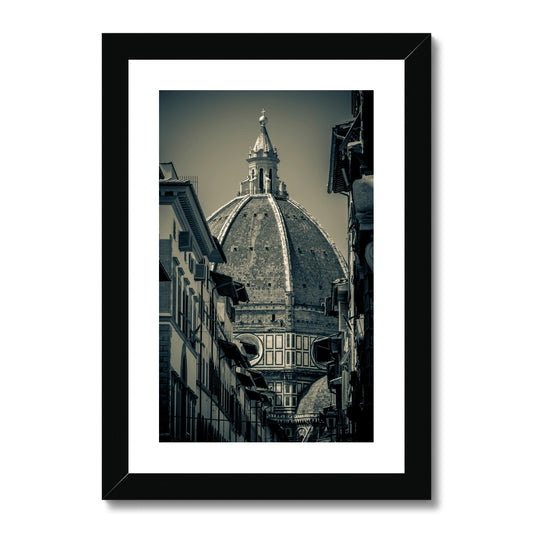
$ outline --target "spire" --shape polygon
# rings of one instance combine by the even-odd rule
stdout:
[[[266,127],[268,120],[264,107],[260,113],[259,119],[260,131],[253,147],[250,149],[247,161],[249,165],[248,173],[248,177],[241,183],[240,194],[271,194],[285,196],[287,195],[285,185],[278,177],[278,167],[279,160],[276,147],[274,148],[268,134]]]
[[[259,118],[260,130],[259,136],[258,136],[252,151],[258,153],[261,149],[266,155],[266,153],[275,151],[270,140],[268,133],[266,129],[266,124],[268,123],[268,119],[265,114],[266,112],[264,108],[261,110],[261,114]]]

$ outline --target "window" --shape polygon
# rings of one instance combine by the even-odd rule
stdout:
[[[279,393],[283,392],[282,391],[282,383],[280,382],[276,382],[275,385],[275,391]]]
[[[181,329],[185,335],[187,331],[188,315],[188,306],[189,308],[188,297],[187,288],[183,286],[182,297],[182,307],[181,311],[182,313],[182,318]]]
[[[302,354],[301,352],[297,352],[296,355],[296,365],[301,366],[302,364]]]
[[[276,315],[274,314],[272,314],[272,318],[271,320],[273,323],[276,319]],[[268,285],[270,286],[270,282]]]
[[[175,268],[174,277],[174,283],[175,283],[172,302],[172,315],[177,324],[179,322],[180,302],[181,298],[181,277],[179,273]]]
[[[275,358],[275,364],[278,365],[282,365],[283,363],[283,352],[281,351],[276,351]]]
[[[304,352],[303,355],[303,365],[305,366],[309,366],[309,354],[308,352]]]
[[[273,365],[273,352],[271,351],[267,351],[266,354],[266,364],[269,365]]]
[[[285,399],[285,406],[290,406],[290,396],[286,396]]]
[[[282,396],[280,395],[276,395],[275,400],[275,405],[278,406],[282,406]]]

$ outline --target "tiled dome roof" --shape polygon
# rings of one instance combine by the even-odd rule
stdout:
[[[299,403],[296,415],[309,415],[323,412],[323,409],[330,406],[335,405],[335,396],[329,391],[328,387],[327,376],[323,376],[312,384],[305,395],[301,399]]]
[[[332,281],[346,276],[345,262],[332,241],[316,220],[301,206],[287,197],[282,197],[271,194],[255,194],[235,198],[209,217],[208,222],[213,234],[220,241],[228,262],[217,266],[217,270],[245,284],[251,303],[284,303],[286,292],[294,295],[294,305],[319,306],[330,293]]]

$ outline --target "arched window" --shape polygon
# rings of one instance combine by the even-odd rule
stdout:
[[[272,191],[272,169],[269,169],[269,191],[267,192],[271,193]]]
[[[264,192],[264,183],[263,172],[263,168],[260,169],[259,180],[259,192],[262,193]]]

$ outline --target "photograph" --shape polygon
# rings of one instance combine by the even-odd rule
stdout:
[[[161,90],[159,99],[159,442],[373,442],[373,91],[189,91]]]

